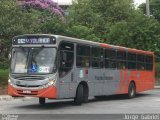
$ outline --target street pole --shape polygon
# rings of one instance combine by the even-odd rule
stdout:
[[[146,12],[147,16],[150,16],[150,9],[149,0],[146,0]]]

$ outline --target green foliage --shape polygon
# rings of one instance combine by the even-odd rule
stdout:
[[[74,24],[79,25],[85,26],[93,29],[93,33],[99,38],[100,38],[103,43],[106,39],[107,39],[105,33],[109,33],[110,29],[110,26],[119,21],[125,20],[129,19],[132,13],[133,9],[132,0],[95,0],[94,2],[91,0],[79,0],[70,8],[69,13],[70,13],[68,19],[70,25]]]
[[[93,34],[97,37],[99,42],[103,42],[112,44],[117,45],[145,50],[153,51],[159,53],[160,53],[159,48],[160,50],[160,24],[152,17],[148,17],[143,14],[140,10],[136,10],[133,5],[133,1],[131,0],[94,0],[94,2],[91,0],[78,0],[78,2],[76,3],[70,8],[69,13],[70,13],[68,18],[71,31],[75,31],[70,33],[75,37],[82,38],[86,38],[88,34]],[[82,29],[84,29],[85,33],[88,33],[84,34]],[[83,26],[83,28],[78,27],[76,26]],[[93,38],[91,37],[91,39],[95,39]],[[76,30],[72,29],[75,28]],[[85,29],[87,28],[88,30]]]
[[[152,51],[159,52],[160,46],[160,29],[159,24],[154,18],[150,18],[138,12],[137,12],[135,16],[133,18],[126,22],[127,21],[117,22],[115,25],[111,26],[110,32],[108,36],[109,37],[108,42],[116,45],[120,45],[139,49]]]
[[[93,29],[82,25],[75,25],[70,27],[66,30],[66,34],[71,37],[79,38],[93,41],[100,41],[100,39],[99,38],[94,35],[96,34],[93,34]]]
[[[156,19],[160,22],[160,0],[150,0],[150,8],[151,16],[152,14],[155,18]],[[139,6],[139,7],[143,12],[145,15],[146,11],[146,4],[144,3]]]
[[[49,15],[47,16],[46,14],[44,22],[40,23],[39,28],[40,33],[51,34],[57,34],[64,35],[65,31],[66,24],[65,23],[62,19],[57,16],[55,16],[51,15],[52,16],[48,17]]]
[[[4,70],[0,69],[0,86],[6,86],[8,81],[8,71],[9,73],[8,69]]]
[[[1,56],[0,59],[0,69],[8,69],[9,65],[9,62],[7,58],[3,56]]]
[[[0,29],[0,57],[1,55],[0,62],[0,69],[3,69],[8,68],[8,53],[10,49],[12,37],[17,35],[24,34],[30,34],[45,33],[59,34],[64,33],[64,22],[63,18],[57,15],[52,14],[49,10],[43,10],[35,9],[31,7],[23,8],[23,6],[19,6],[16,4],[16,0],[0,0]]]
[[[155,75],[156,73],[156,78],[160,78],[160,62],[159,62],[155,64],[155,72],[156,70]]]

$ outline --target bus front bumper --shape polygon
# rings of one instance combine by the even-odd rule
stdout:
[[[51,86],[47,88],[41,89],[37,89],[35,90],[31,89],[27,89],[15,88],[9,84],[8,87],[8,95],[15,97],[26,96],[34,97],[43,98],[57,98],[57,90],[55,86]]]

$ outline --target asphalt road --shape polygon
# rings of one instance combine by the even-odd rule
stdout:
[[[69,119],[73,119],[77,118],[89,120],[92,119],[92,120],[97,119],[102,119],[106,120],[107,117],[111,120],[111,118],[118,119],[120,116],[116,115],[107,115],[106,117],[106,114],[121,114],[121,118],[122,117],[126,117],[122,114],[159,114],[160,116],[160,89],[154,89],[156,90],[144,92],[140,94],[139,94],[133,99],[127,99],[125,96],[121,95],[109,96],[103,99],[98,99],[90,98],[89,102],[81,105],[82,106],[77,106],[73,104],[72,100],[47,100],[45,105],[39,105],[38,100],[37,98],[19,99],[17,99],[9,101],[0,101],[0,112],[2,115],[7,114],[19,115],[20,114],[26,114],[21,116],[21,118],[24,117],[24,120],[30,120],[29,117],[33,119],[41,120],[47,119],[45,120],[50,120],[49,118],[53,119],[53,115],[55,115],[54,118],[65,119],[65,120]],[[99,115],[99,114],[103,114],[104,115]],[[0,119],[2,118],[4,117],[0,117]]]

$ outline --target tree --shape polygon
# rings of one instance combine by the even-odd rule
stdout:
[[[160,23],[160,0],[150,0],[150,11],[151,15],[153,15]],[[146,14],[146,3],[144,3],[139,6],[139,8],[144,12],[142,13]]]
[[[0,56],[1,54],[0,63],[0,68],[7,68],[8,54],[9,49],[11,44],[11,40],[13,36],[20,34],[27,33],[31,33],[33,31],[33,27],[31,27],[33,24],[33,22],[30,22],[33,20],[31,16],[27,13],[23,13],[17,6],[14,0],[4,0],[6,1],[1,0],[0,3],[0,29]],[[31,19],[28,19],[29,18]]]
[[[50,12],[54,14],[59,15],[62,17],[63,17],[64,13],[64,11],[52,0],[33,0],[35,1],[31,0],[17,0],[17,4],[23,7],[27,7],[31,8],[29,7],[42,10],[46,10],[46,9],[50,11]]]
[[[70,10],[69,20],[69,24],[72,26],[74,25],[79,26],[83,26],[86,31],[86,27],[91,30],[92,33],[97,37],[99,42],[103,42],[112,44],[117,45],[121,45],[127,47],[135,48],[145,50],[155,51],[159,51],[160,45],[159,47],[160,41],[160,26],[158,22],[152,17],[148,17],[143,14],[140,10],[135,9],[134,5],[132,0],[93,0],[82,0],[78,0],[78,2],[73,5]],[[75,32],[75,36],[79,38],[86,38],[86,36],[91,33],[80,35],[82,34],[77,34],[82,32],[82,30],[79,32]]]
[[[35,3],[28,0],[27,1],[29,2],[24,1],[23,4],[17,4],[16,0],[0,0],[0,29],[0,53],[1,57],[0,62],[0,68],[7,68],[7,67],[3,65],[7,65],[8,57],[8,53],[10,49],[9,49],[11,45],[11,41],[12,37],[18,35],[23,34],[27,34],[46,33],[50,33],[54,34],[54,32],[56,33],[60,33],[61,30],[62,32],[61,27],[63,26],[64,20],[63,12],[54,2],[47,0],[47,3],[43,1],[43,3],[37,1],[41,1],[43,0],[36,0]],[[49,8],[43,8],[41,7],[48,4]]]
[[[100,42],[105,42],[107,39],[105,34],[110,32],[110,26],[116,23],[116,22],[129,19],[132,14],[133,10],[134,11],[132,2],[134,1],[130,0],[95,0],[93,3],[93,0],[77,0],[77,2],[70,8],[69,13],[69,24],[71,25],[75,24],[78,25],[82,25],[87,27],[93,29],[93,33],[99,38],[101,38]]]
[[[116,45],[120,45],[128,47],[135,48],[139,49],[152,51],[159,52],[160,46],[160,29],[159,24],[154,18],[150,18],[140,13],[136,13],[135,17],[133,18],[128,22],[124,21],[116,23],[116,24],[111,27],[111,30],[108,36],[108,42]]]

